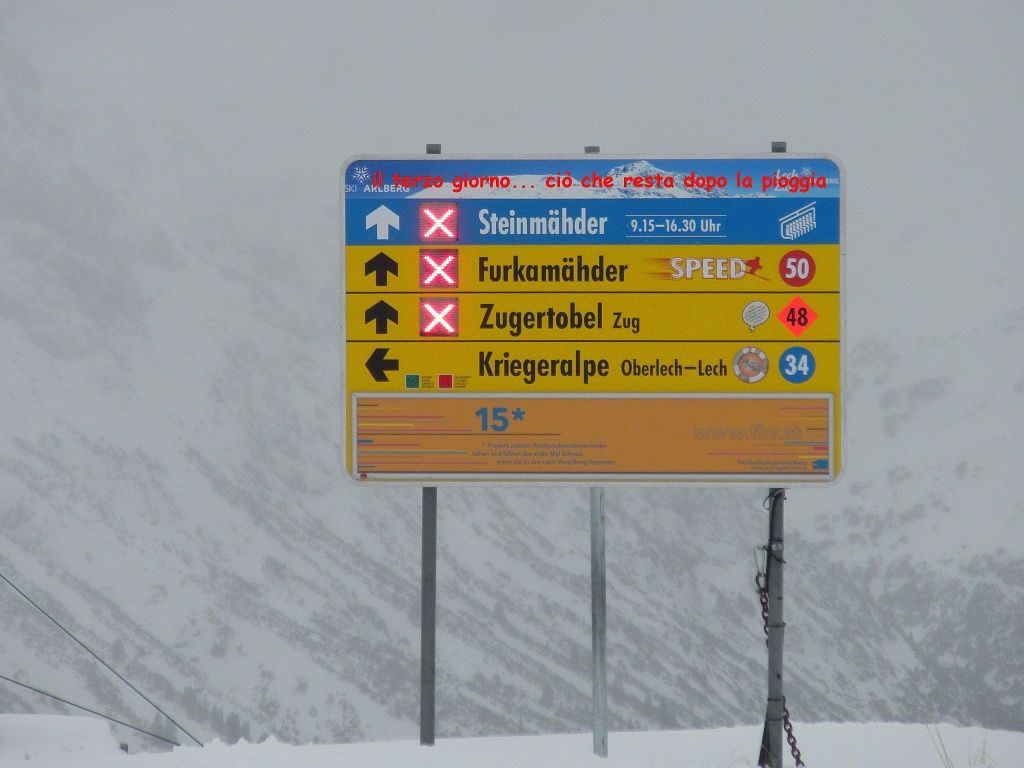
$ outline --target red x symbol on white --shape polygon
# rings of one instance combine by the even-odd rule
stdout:
[[[428,207],[423,209],[424,214],[432,220],[433,224],[423,233],[423,239],[429,239],[439,228],[448,238],[455,239],[455,234],[443,223],[455,213],[455,208],[449,208],[439,217],[434,214]]]
[[[456,286],[456,281],[447,273],[446,269],[455,259],[454,255],[450,254],[439,264],[432,259],[430,255],[424,254],[423,259],[434,271],[424,279],[422,285],[427,286],[432,284],[435,278],[439,277],[451,286]]]
[[[454,303],[447,303],[440,311],[436,309],[428,302],[423,302],[421,306],[434,318],[422,328],[421,335],[427,335],[433,333],[435,328],[439,325],[443,327],[443,332],[449,335],[456,335],[457,331],[445,318],[458,306]]]

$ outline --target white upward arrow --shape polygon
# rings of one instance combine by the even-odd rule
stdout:
[[[394,227],[397,231],[399,228],[399,217],[395,212],[383,205],[381,205],[365,217],[366,224],[365,229],[376,227],[376,239],[381,240],[385,240],[389,239],[389,227]]]

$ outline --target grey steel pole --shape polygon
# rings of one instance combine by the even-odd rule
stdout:
[[[420,719],[420,744],[426,746],[433,745],[435,740],[435,682],[436,660],[436,562],[437,540],[437,487],[423,487],[422,492],[422,533],[421,634]]]
[[[426,746],[434,745],[435,739],[436,707],[436,562],[437,540],[437,487],[422,487],[421,631],[420,720],[420,744]],[[441,144],[427,143],[424,151],[429,155],[441,153]]]
[[[765,727],[760,764],[763,768],[783,768],[783,718],[784,702],[783,679],[783,648],[785,629],[783,606],[784,532],[784,512],[785,490],[781,488],[772,488],[769,492],[771,501],[769,525],[769,540],[766,561],[768,598],[769,602],[767,646],[768,652],[768,697]]]
[[[607,676],[606,653],[607,638],[606,619],[606,577],[605,544],[604,489],[600,487],[591,487],[590,492],[591,520],[591,585],[592,607],[592,668],[593,716],[593,750],[595,755],[606,758],[608,754],[607,729]],[[584,149],[585,154],[600,154],[600,145],[587,145]]]
[[[590,491],[591,523],[591,585],[592,607],[592,677],[593,699],[593,749],[595,756],[608,757],[607,723],[606,610],[605,529],[604,504],[604,488],[592,487]]]

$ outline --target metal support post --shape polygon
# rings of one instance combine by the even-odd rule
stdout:
[[[593,703],[593,750],[595,755],[606,758],[608,754],[607,729],[607,675],[606,652],[607,637],[606,620],[606,580],[605,545],[604,489],[600,487],[591,487],[590,492],[591,522],[591,586],[592,608],[592,681]],[[584,154],[600,154],[600,145],[588,145],[584,147]]]
[[[422,492],[422,550],[421,615],[420,744],[426,746],[433,745],[435,738],[435,682],[436,660],[436,562],[437,540],[437,487],[423,487]]]
[[[591,523],[591,586],[592,608],[592,677],[593,699],[593,749],[595,756],[608,757],[607,722],[606,611],[605,530],[604,503],[604,488],[592,487],[590,491]]]
[[[426,746],[434,745],[435,739],[436,707],[436,563],[437,541],[437,487],[422,487],[421,633],[420,710],[420,744]],[[428,143],[425,148],[426,155],[436,155],[441,153],[441,145]]]
[[[783,606],[784,529],[783,525],[785,493],[784,489],[774,487],[768,492],[771,501],[769,525],[769,540],[766,561],[766,572],[768,600],[768,632],[767,639],[768,661],[768,698],[765,725],[759,761],[760,768],[782,768],[783,750],[783,724],[785,704],[783,686],[783,648],[785,629]]]

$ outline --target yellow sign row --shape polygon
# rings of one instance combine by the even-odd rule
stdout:
[[[839,292],[840,280],[839,245],[639,245],[540,245],[516,246],[454,245],[449,248],[425,246],[390,246],[383,242],[380,246],[350,246],[345,249],[346,292],[351,293],[369,292],[376,293],[435,291],[490,292],[644,293],[701,291],[759,293],[805,291]]]
[[[348,341],[348,391],[410,393],[418,391],[482,392],[547,392],[566,393],[635,392],[642,393],[711,392],[754,393],[760,391],[813,392],[837,392],[840,378],[840,343],[820,343],[804,347],[798,343],[698,342],[601,343],[585,342],[557,345],[541,342],[461,342],[450,340],[444,345],[428,341],[386,342]],[[786,372],[796,375],[800,366],[807,366],[808,377],[798,385],[785,378]]]
[[[344,330],[348,341],[424,340],[435,344],[445,340],[619,341],[653,341],[734,339],[755,342],[765,340],[838,341],[840,333],[840,298],[838,294],[734,294],[730,293],[570,295],[555,293],[499,293],[468,295],[456,291],[440,293],[348,295]]]

